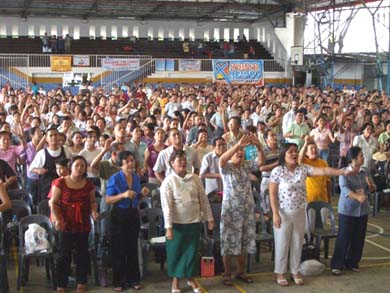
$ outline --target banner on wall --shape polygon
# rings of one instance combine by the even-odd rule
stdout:
[[[158,71],[165,71],[166,65],[166,60],[164,59],[156,59],[155,64],[155,70]]]
[[[112,58],[103,58],[101,62],[102,62],[102,66],[105,70],[114,71],[134,71],[139,69],[140,65],[140,60],[138,59],[132,59]]]
[[[67,72],[72,70],[72,57],[70,56],[59,56],[53,55],[51,56],[50,57],[51,71],[56,72]]]
[[[171,72],[175,71],[175,60],[173,59],[166,59],[165,61],[166,71],[170,71]]]
[[[244,59],[224,60],[215,59],[213,62],[213,82],[228,84],[250,84],[262,86],[264,85],[264,60],[248,60]]]
[[[88,55],[74,55],[73,58],[73,66],[78,67],[89,67],[90,65],[90,60]]]
[[[201,71],[201,60],[189,59],[190,60],[184,59],[180,59],[179,62],[179,71]]]

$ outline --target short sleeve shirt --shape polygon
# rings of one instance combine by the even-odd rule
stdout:
[[[313,167],[305,165],[301,166],[297,166],[293,172],[291,172],[284,166],[279,166],[275,168],[271,171],[270,182],[278,184],[278,195],[280,207],[283,210],[290,210],[288,211],[299,209],[304,207],[306,203],[306,177],[312,175]]]

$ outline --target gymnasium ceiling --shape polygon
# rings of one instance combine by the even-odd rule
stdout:
[[[0,16],[17,16],[22,18],[37,17],[64,17],[85,19],[94,18],[155,20],[179,19],[203,21],[225,21],[254,22],[264,18],[275,19],[283,17],[286,12],[304,13],[308,11],[326,9],[330,7],[348,6],[365,2],[375,2],[372,0],[365,1],[333,0],[321,0],[317,1],[307,0],[300,0],[296,1],[286,0],[168,0],[164,1],[154,0],[0,0]]]

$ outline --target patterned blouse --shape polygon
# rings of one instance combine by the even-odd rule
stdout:
[[[279,184],[278,189],[279,204],[281,209],[286,210],[294,210],[302,208],[305,206],[307,197],[306,192],[306,177],[312,174],[313,167],[306,165],[297,166],[293,172],[291,172],[284,166],[278,166],[272,170],[270,178],[270,182]]]

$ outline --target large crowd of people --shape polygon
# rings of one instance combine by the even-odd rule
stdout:
[[[390,99],[384,92],[350,88],[275,86],[258,87],[250,85],[230,86],[211,84],[194,85],[190,84],[167,85],[125,84],[114,86],[109,92],[88,82],[76,95],[61,87],[47,91],[35,88],[17,89],[8,83],[1,88],[0,99],[0,212],[10,207],[5,193],[19,188],[27,190],[29,195],[26,199],[33,209],[50,194],[50,205],[54,224],[59,233],[59,255],[57,261],[58,292],[65,292],[71,257],[71,248],[77,244],[77,292],[84,292],[87,279],[87,244],[91,217],[96,220],[99,212],[111,210],[111,220],[113,284],[116,291],[121,291],[128,285],[135,289],[142,289],[137,254],[137,241],[140,230],[138,202],[151,195],[153,205],[161,205],[164,215],[169,276],[173,278],[172,292],[180,292],[179,279],[186,278],[195,292],[201,292],[193,278],[199,271],[197,250],[202,221],[208,221],[208,228],[213,229],[215,225],[208,200],[221,201],[220,246],[224,266],[223,284],[232,286],[231,257],[237,256],[238,264],[235,279],[247,283],[254,282],[245,272],[246,254],[255,252],[256,212],[261,211],[267,219],[273,219],[275,239],[275,270],[277,285],[284,286],[290,284],[286,278],[288,254],[293,281],[301,286],[304,282],[298,270],[305,231],[305,204],[309,201],[330,201],[332,194],[329,176],[340,176],[339,232],[331,265],[334,275],[341,275],[343,269],[358,270],[364,242],[368,210],[367,193],[376,190],[370,174],[376,163],[371,157],[378,151],[387,154],[390,150]],[[142,184],[155,187],[154,193]],[[99,209],[95,197],[101,198]]]

